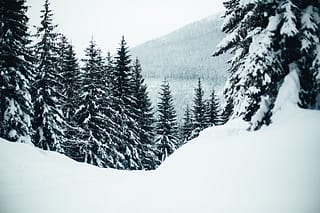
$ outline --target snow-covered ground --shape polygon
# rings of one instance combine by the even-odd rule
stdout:
[[[100,169],[93,166],[75,162],[62,155],[52,152],[43,151],[26,144],[12,143],[0,140],[0,213],[59,213],[132,212],[143,213],[170,212],[174,213],[183,212],[215,212],[296,213],[320,213],[320,112],[303,110],[292,107],[278,113],[277,122],[256,132],[247,132],[245,123],[235,120],[222,127],[215,127],[207,129],[196,139],[184,146],[170,157],[164,163],[158,170],[150,172],[137,172],[117,171],[109,169]]]
[[[294,72],[285,79],[286,86],[279,91],[279,98],[276,103],[272,125],[255,132],[248,132],[246,123],[236,119],[223,126],[209,128],[202,132],[200,136],[187,144],[173,154],[155,171],[148,172],[142,171],[138,172],[120,171],[97,168],[93,166],[75,162],[58,153],[43,151],[26,144],[10,143],[0,138],[0,213],[126,213],[130,212],[137,213],[216,213],[320,213],[320,111],[301,110],[295,106],[297,89]]]

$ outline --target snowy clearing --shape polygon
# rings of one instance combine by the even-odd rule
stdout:
[[[0,145],[0,208],[2,213],[29,213],[109,212],[174,212],[217,212],[296,213],[318,213],[320,209],[320,111],[303,110],[292,106],[278,111],[276,117],[277,123],[256,132],[246,132],[247,124],[239,120],[233,120],[224,126],[210,128],[203,131],[199,138],[192,141],[173,154],[158,170],[150,172],[139,172],[117,171],[109,169],[100,169],[93,166],[75,162],[62,155],[52,152],[43,151],[26,144],[12,143],[1,140]]]

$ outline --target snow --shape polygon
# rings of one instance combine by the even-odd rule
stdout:
[[[134,172],[103,169],[82,163],[77,163],[58,153],[41,150],[27,144],[11,143],[0,138],[0,207],[1,213],[68,213],[73,212],[82,213],[98,213],[103,212],[114,213],[135,212],[140,213],[149,212],[184,213],[193,212],[210,213],[214,212],[227,213],[320,213],[320,128],[320,112],[313,110],[303,110],[285,103],[280,107],[281,99],[292,98],[288,89],[289,85],[295,84],[295,74],[293,70],[286,78],[280,90],[279,98],[272,125],[255,132],[247,132],[248,124],[240,119],[235,119],[222,126],[213,127],[204,130],[199,137],[186,144],[172,155],[155,171],[148,172],[144,171]]]
[[[9,138],[13,138],[13,139],[17,137],[17,131],[15,129],[11,129],[9,133],[8,134]]]
[[[276,30],[280,22],[280,18],[279,14],[274,15],[276,16],[270,16],[269,19],[268,25],[266,29],[271,32]]]
[[[243,7],[249,5],[247,4],[252,4],[257,2],[257,0],[240,0],[239,3],[240,6]]]
[[[281,28],[280,33],[281,35],[285,35],[289,37],[295,36],[295,35],[299,33],[299,32],[296,26],[296,18],[292,10],[293,9],[297,7],[290,1],[288,1],[281,6],[281,7],[284,11],[283,16],[284,22]]]
[[[298,74],[299,71],[297,65],[293,63],[289,65],[289,69],[290,71],[288,75],[286,76],[282,85],[279,89],[278,95],[273,109],[273,113],[275,113],[280,110],[284,107],[287,109],[292,107],[297,108],[297,104],[299,103],[299,98],[300,84]]]

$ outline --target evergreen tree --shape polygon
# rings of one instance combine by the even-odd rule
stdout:
[[[105,75],[106,81],[107,93],[108,95],[112,95],[112,88],[114,84],[115,86],[114,78],[113,78],[115,70],[114,63],[113,59],[110,52],[107,53],[105,68],[106,72],[106,77]]]
[[[301,84],[304,91],[301,95],[306,103],[302,103],[303,106],[313,105],[311,102],[319,91],[314,92],[316,78],[310,76],[316,76],[315,64],[318,64],[317,56],[319,51],[313,41],[319,40],[319,34],[316,32],[319,25],[319,19],[317,18],[319,13],[319,2],[315,1],[282,0],[268,1],[249,1],[229,0],[224,3],[226,8],[225,19],[226,20],[222,28],[224,32],[229,34],[220,44],[214,55],[218,55],[229,50],[233,50],[234,56],[230,62],[231,66],[229,70],[230,74],[226,89],[224,93],[228,102],[232,103],[234,107],[234,115],[242,117],[247,121],[251,122],[251,129],[255,130],[260,128],[260,125],[271,123],[271,111],[280,86],[285,76],[297,67],[299,71]],[[308,84],[313,86],[308,88]],[[304,69],[307,67],[311,69]]]
[[[186,106],[188,107],[186,107],[183,119],[182,132],[182,143],[184,143],[191,139],[192,137],[193,127],[191,111],[189,107],[189,105]]]
[[[59,92],[59,88],[61,88],[61,77],[58,72],[57,33],[53,32],[56,26],[52,24],[52,12],[49,8],[49,1],[45,0],[44,8],[41,12],[41,25],[38,29],[37,34],[39,41],[36,45],[36,54],[38,61],[36,69],[36,76],[33,85],[32,93],[34,105],[34,109],[33,128],[35,132],[34,139],[35,145],[43,149],[63,152],[62,144],[64,137],[64,121],[61,110],[61,95]]]
[[[113,107],[116,111],[113,118],[116,124],[120,126],[118,130],[118,136],[120,139],[118,146],[118,151],[124,155],[124,158],[121,164],[125,167],[120,169],[142,169],[143,167],[142,162],[139,155],[139,147],[142,147],[141,142],[139,138],[139,126],[137,122],[138,113],[136,107],[137,104],[134,95],[134,86],[133,75],[130,63],[131,61],[127,45],[123,36],[115,58],[115,66],[113,74],[113,84],[111,87],[113,102],[112,100]]]
[[[81,129],[78,125],[74,116],[79,104],[79,98],[82,92],[81,89],[81,74],[77,59],[73,47],[66,38],[65,36],[61,36],[58,45],[59,65],[58,69],[61,77],[61,86],[58,91],[62,94],[62,107],[62,111],[64,118],[66,122],[65,135],[65,141],[63,145],[64,150],[66,155],[76,160],[80,160],[79,145],[80,145],[78,136]]]
[[[80,92],[81,86],[81,75],[79,66],[77,58],[73,47],[63,35],[59,43],[59,73],[61,77],[62,88],[61,91],[63,99],[62,111],[64,116],[69,123],[71,122],[77,107],[78,96]]]
[[[206,125],[205,114],[206,108],[204,98],[204,92],[202,87],[200,78],[199,78],[198,82],[198,86],[199,87],[195,88],[195,97],[193,101],[193,107],[192,111],[193,115],[194,135],[195,137],[198,136],[199,132],[203,130],[203,129],[207,127]]]
[[[138,135],[141,146],[139,149],[143,165],[145,169],[154,169],[161,163],[157,161],[155,154],[154,141],[155,134],[154,126],[155,121],[153,115],[152,109],[151,102],[148,96],[147,87],[145,83],[141,73],[142,71],[140,62],[137,57],[133,66],[133,77],[134,89],[133,87],[134,92],[135,104],[136,102],[135,109],[137,113],[136,116],[136,121],[139,127]]]
[[[83,70],[83,74],[81,78],[81,92],[77,97],[79,102],[78,103],[79,107],[75,112],[74,119],[77,126],[79,126],[79,132],[77,136],[79,149],[78,156],[76,151],[72,157],[80,161],[103,167],[110,167],[114,168],[116,166],[118,158],[122,158],[122,156],[117,155],[116,147],[114,142],[117,141],[115,136],[116,134],[117,128],[111,118],[115,111],[113,111],[109,103],[110,102],[108,96],[106,95],[105,72],[103,60],[101,54],[101,50],[97,48],[95,43],[92,39],[89,46],[85,51],[86,58],[83,59],[84,65]]]
[[[31,142],[30,138],[31,128],[30,118],[32,111],[32,106],[30,92],[30,81],[32,81],[32,74],[33,66],[31,65],[33,61],[28,46],[30,42],[28,39],[27,25],[28,19],[26,15],[27,7],[24,0],[2,0],[0,3],[0,137],[4,138],[8,140],[27,143]]]
[[[56,40],[57,40],[56,44],[57,58],[56,72],[60,82],[62,83],[58,85],[57,86],[57,93],[58,91],[61,95],[62,94],[65,86],[63,83],[64,83],[64,78],[65,60],[67,53],[66,54],[69,45],[70,45],[66,37],[62,34],[58,33],[57,36]],[[63,105],[65,100],[63,99],[64,100],[60,100],[62,105]],[[63,96],[60,97],[64,98]]]
[[[220,107],[218,98],[216,95],[214,90],[212,90],[212,92],[210,96],[210,98],[207,102],[207,105],[205,115],[205,119],[207,123],[207,127],[214,125],[218,125],[221,123],[220,119],[219,110],[220,112]]]
[[[301,38],[301,45],[300,50],[302,53],[302,55],[298,62],[300,70],[299,77],[300,75],[300,83],[301,87],[300,96],[300,106],[304,108],[320,109],[320,77],[319,73],[320,67],[320,27],[319,28],[320,23],[319,16],[320,12],[319,8],[320,4],[313,3],[313,4],[307,1],[303,2],[300,2],[301,14],[300,20],[301,22],[301,27],[299,31],[299,35]]]
[[[233,114],[233,103],[227,101],[227,102],[222,111],[220,118],[220,125],[222,125],[226,123],[232,118]]]
[[[178,143],[177,132],[176,112],[173,105],[173,101],[170,89],[169,82],[165,79],[162,85],[161,84],[160,101],[158,104],[158,120],[156,126],[156,134],[157,132],[156,144],[158,151],[158,156],[160,161],[164,161],[167,157],[175,151]]]

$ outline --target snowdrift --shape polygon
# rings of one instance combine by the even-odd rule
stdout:
[[[26,144],[11,143],[4,140],[0,140],[0,213],[66,213],[75,212],[79,213],[98,212],[118,213],[131,212],[143,213],[170,212],[174,213],[199,212],[204,213],[208,212],[283,213],[320,213],[320,112],[303,110],[293,106],[281,109],[277,114],[276,118],[277,122],[257,132],[246,132],[247,124],[239,120],[235,120],[224,126],[206,129],[198,138],[190,142],[172,155],[158,170],[150,172],[131,172],[97,168],[93,166],[75,162],[62,155],[52,152],[43,151]]]

